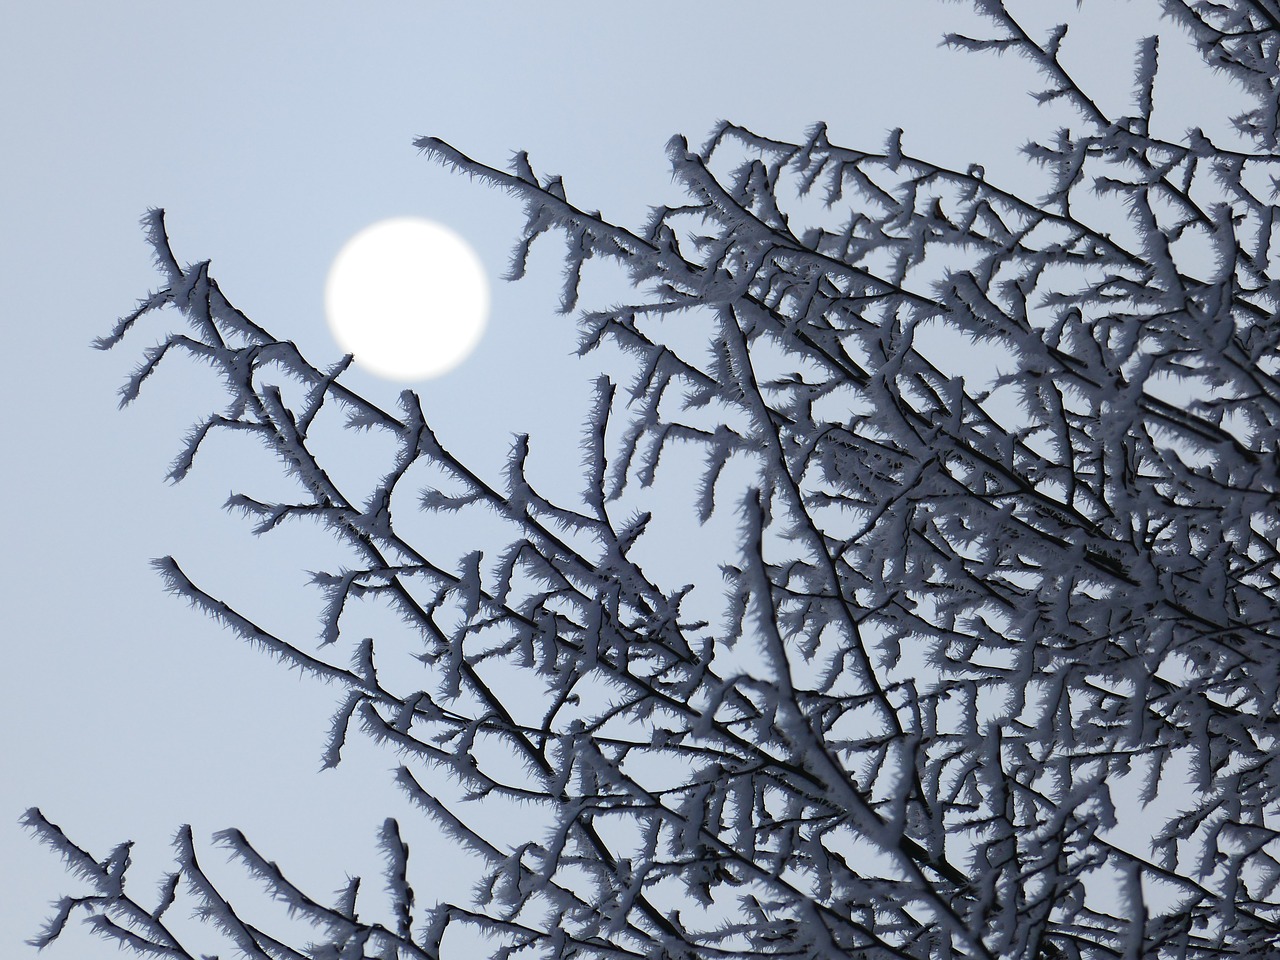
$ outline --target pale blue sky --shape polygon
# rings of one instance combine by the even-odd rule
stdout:
[[[662,148],[674,132],[699,142],[721,117],[779,138],[798,138],[815,120],[826,120],[833,142],[876,149],[892,126],[906,127],[906,147],[961,166],[981,161],[992,179],[1022,167],[1015,148],[1052,125],[1033,113],[1028,65],[938,50],[939,35],[968,17],[963,5],[920,0],[877,2],[438,3],[431,0],[223,2],[44,0],[0,12],[0,171],[0,306],[4,313],[4,574],[3,771],[0,794],[0,954],[20,957],[54,897],[73,888],[58,862],[16,827],[17,817],[33,804],[98,854],[132,837],[138,881],[161,876],[173,827],[191,821],[199,838],[234,824],[321,895],[339,886],[345,870],[368,870],[380,820],[404,809],[386,774],[395,758],[354,746],[343,769],[316,775],[333,693],[288,674],[163,593],[147,559],[173,552],[199,583],[305,639],[316,608],[298,570],[327,546],[321,532],[252,541],[248,525],[219,511],[227,493],[273,471],[240,447],[219,444],[182,486],[168,487],[162,478],[187,426],[220,398],[212,378],[181,362],[158,375],[132,409],[116,412],[116,388],[160,330],[155,326],[106,356],[87,346],[156,282],[137,222],[147,206],[165,206],[179,259],[208,259],[225,293],[261,325],[300,344],[316,363],[337,359],[321,317],[321,283],[330,258],[354,231],[388,215],[424,215],[467,236],[497,278],[521,217],[514,201],[433,166],[410,146],[415,135],[438,135],[473,157],[502,165],[513,150],[528,149],[538,171],[564,174],[570,198],[623,224],[638,224],[650,204],[677,199]],[[495,462],[515,431],[552,427],[546,450],[573,453],[589,369],[569,360],[573,324],[553,312],[560,274],[549,242],[526,282],[496,285],[489,333],[473,361],[421,391],[438,431],[482,464]],[[115,957],[116,951],[77,930],[46,957]],[[1109,28],[1082,55],[1125,65],[1124,33]],[[354,374],[352,384],[392,397],[398,388]]]

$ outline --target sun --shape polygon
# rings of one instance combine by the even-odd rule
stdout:
[[[398,217],[377,222],[356,233],[340,250],[330,268],[325,287],[325,310],[332,334],[342,349],[354,355],[356,363],[377,376],[396,381],[414,381],[438,377],[456,368],[470,355],[482,338],[489,311],[488,280],[478,256],[462,237],[439,223],[416,217]]]

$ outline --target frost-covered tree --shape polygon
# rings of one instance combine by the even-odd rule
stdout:
[[[64,900],[36,944],[56,940],[72,913],[143,956],[192,957],[165,919],[185,897],[247,957],[448,957],[455,926],[486,932],[495,955],[566,958],[1215,958],[1280,952],[1280,769],[1277,765],[1280,357],[1280,278],[1274,277],[1280,13],[1276,0],[1163,1],[1162,8],[1213,71],[1226,72],[1254,103],[1225,134],[1172,131],[1161,121],[1157,39],[1140,44],[1129,113],[1109,116],[1088,81],[1063,67],[1068,28],[1030,32],[997,0],[975,0],[991,30],[949,45],[1028,57],[1045,81],[1036,99],[1070,111],[1071,125],[1025,150],[1047,177],[1037,198],[912,155],[897,130],[881,151],[837,147],[818,125],[802,143],[782,142],[724,123],[699,150],[672,139],[668,155],[687,200],[630,231],[570,202],[559,177],[537,177],[523,153],[503,173],[431,137],[417,143],[432,158],[519,198],[529,214],[510,272],[521,276],[532,241],[547,232],[568,237],[563,311],[573,313],[585,261],[614,263],[629,281],[633,303],[578,313],[583,357],[602,357],[593,405],[585,413],[580,493],[538,489],[524,471],[533,438],[517,437],[501,477],[475,471],[438,442],[412,390],[386,410],[343,385],[347,361],[319,368],[233,308],[203,264],[180,265],[157,211],[145,220],[164,284],[97,345],[107,349],[166,309],[187,322],[151,351],[123,390],[130,402],[159,363],[193,356],[221,374],[230,404],[196,426],[170,475],[181,480],[211,431],[244,431],[273,450],[302,493],[290,503],[237,494],[227,503],[267,532],[288,520],[319,521],[352,552],[352,566],[315,576],[325,598],[321,636],[278,637],[190,581],[173,557],[155,562],[169,589],[250,642],[342,691],[326,754],[333,765],[354,730],[402,754],[398,783],[447,836],[487,865],[483,884],[449,903],[415,904],[407,849],[394,820],[383,831],[391,921],[360,920],[358,880],[334,900],[291,880],[236,830],[217,837],[314,935],[292,946],[245,920],[202,870],[189,830],[177,837],[177,864],[157,903],[126,887],[127,844],[98,861],[33,809],[27,822],[93,890]],[[398,451],[372,492],[339,489],[308,438],[324,417],[388,436]],[[396,522],[417,509],[432,514],[484,509],[505,525],[505,547],[443,557],[401,536]],[[661,560],[677,543],[662,511],[737,523],[709,583],[673,583]],[[385,603],[400,616],[415,670],[380,670],[379,639],[348,642],[343,622],[357,603]],[[475,812],[508,803],[538,824],[534,841],[499,845]],[[1177,811],[1159,822],[1124,814],[1159,797]],[[467,798],[446,802],[432,783],[460,782]]]

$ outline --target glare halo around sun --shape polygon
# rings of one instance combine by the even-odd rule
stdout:
[[[340,250],[329,269],[325,287],[325,309],[331,332],[342,349],[354,355],[356,363],[375,375],[397,381],[413,381],[441,376],[459,366],[477,346],[483,334],[489,311],[488,281],[478,256],[462,237],[441,224],[420,217],[398,217],[374,223],[355,234]]]

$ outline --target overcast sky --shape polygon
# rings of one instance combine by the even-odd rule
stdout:
[[[430,164],[410,144],[418,135],[440,136],[471,156],[501,166],[515,149],[529,150],[536,170],[564,175],[571,201],[633,226],[653,203],[676,200],[663,145],[676,132],[697,144],[722,117],[777,138],[799,138],[814,121],[827,121],[832,142],[876,149],[900,125],[907,148],[956,165],[983,162],[992,180],[1021,169],[1017,146],[1052,126],[1033,112],[1028,65],[938,50],[941,33],[967,20],[964,5],[915,0],[874,3],[441,3],[431,0],[220,2],[46,0],[8,4],[0,17],[0,170],[0,296],[5,334],[4,397],[3,764],[0,789],[0,954],[20,957],[54,897],[75,888],[56,860],[16,827],[21,811],[34,804],[97,855],[133,838],[136,880],[160,879],[175,826],[190,821],[199,839],[233,824],[322,896],[368,865],[381,818],[405,810],[387,775],[396,758],[354,746],[343,768],[316,775],[334,692],[289,674],[164,594],[147,560],[173,553],[197,582],[305,643],[317,597],[303,588],[300,559],[324,554],[323,532],[253,541],[248,524],[219,511],[226,494],[274,471],[246,447],[219,443],[181,486],[162,479],[188,425],[221,402],[216,381],[189,363],[161,371],[132,408],[116,411],[116,388],[162,330],[158,320],[109,355],[88,347],[157,282],[137,222],[148,206],[164,206],[179,260],[208,260],[225,293],[258,323],[298,344],[319,365],[338,358],[320,310],[323,277],[333,255],[356,230],[387,216],[429,216],[468,238],[495,278],[489,333],[471,362],[420,390],[439,433],[481,464],[497,462],[513,432],[548,430],[571,451],[591,369],[571,360],[573,322],[554,313],[559,274],[553,242],[535,258],[532,278],[513,285],[496,281],[522,217],[514,201]],[[1113,21],[1082,39],[1077,56],[1127,72],[1128,37]],[[88,958],[118,955],[77,930],[45,955]],[[399,389],[353,372],[351,384],[389,398]]]

